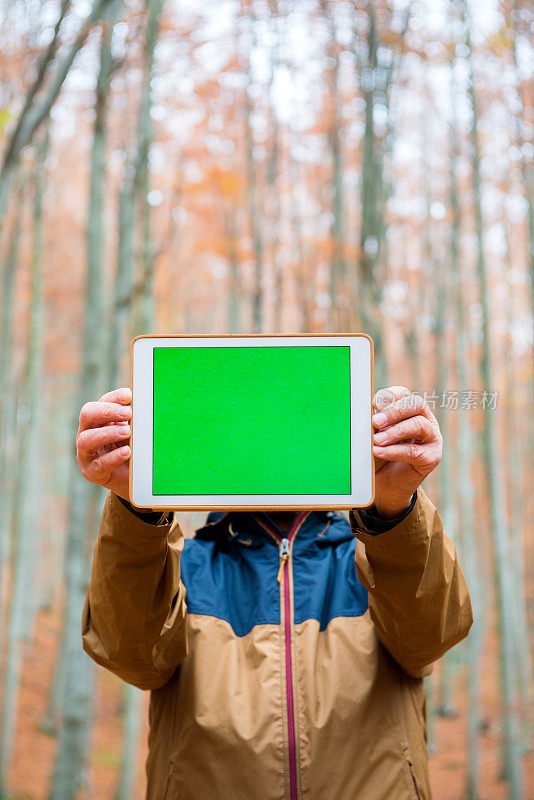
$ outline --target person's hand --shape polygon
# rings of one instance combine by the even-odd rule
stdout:
[[[131,433],[129,421],[132,413],[131,405],[132,394],[130,388],[121,388],[109,392],[103,395],[98,402],[88,402],[81,408],[78,431],[76,436],[77,462],[82,473],[88,481],[105,487],[124,499],[129,500],[129,475],[128,462],[131,452],[128,442]]]
[[[442,439],[438,421],[422,397],[401,386],[392,386],[378,391],[373,398],[373,406],[378,410],[371,419],[375,430],[373,452],[375,456],[375,506],[378,513],[382,516],[391,518],[400,515],[409,505],[413,494],[426,476],[438,465],[442,454]]]

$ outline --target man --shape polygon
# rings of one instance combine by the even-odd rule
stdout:
[[[83,647],[94,660],[132,684],[151,691],[147,800],[430,800],[422,676],[431,672],[433,662],[467,634],[473,620],[469,595],[452,540],[445,535],[439,514],[419,484],[440,462],[442,442],[437,419],[422,398],[394,385],[375,394],[375,503],[370,509],[350,511],[350,524],[335,512],[212,513],[194,539],[184,540],[177,522],[168,514],[138,512],[128,503],[128,448],[131,390],[119,389],[82,408],[77,439],[78,463],[85,478],[110,489],[103,513],[83,616]]]

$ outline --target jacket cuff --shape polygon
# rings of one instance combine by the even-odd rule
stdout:
[[[116,495],[117,498],[123,506],[140,520],[145,523],[155,526],[171,525],[173,521],[173,512],[169,511],[159,512],[161,511],[149,511],[145,512],[134,508],[130,502]]]
[[[358,526],[370,535],[378,535],[387,532],[404,520],[413,509],[417,499],[417,490],[412,496],[409,506],[401,515],[393,518],[384,518],[379,515],[374,504],[370,507],[365,509],[353,510],[353,513],[357,520]]]
[[[402,521],[389,530],[379,535],[366,528],[357,509],[350,510],[349,519],[352,533],[364,545],[369,554],[387,554],[387,558],[396,563],[400,557],[403,561],[412,557],[413,553],[422,545],[428,546],[429,533],[428,516],[438,512],[422,488],[420,486],[417,492],[417,499],[413,508]]]

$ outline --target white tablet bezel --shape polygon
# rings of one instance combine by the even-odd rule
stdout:
[[[131,505],[141,510],[240,510],[263,509],[280,510],[301,509],[342,509],[370,507],[374,499],[374,466],[372,452],[372,403],[374,374],[373,341],[365,334],[297,335],[218,336],[196,335],[139,336],[132,341],[131,350],[132,427],[129,489]],[[350,346],[351,402],[351,494],[252,495],[153,495],[152,490],[153,405],[153,347],[174,347],[178,341],[180,347],[207,347],[220,346],[230,347],[315,346]],[[363,441],[369,444],[365,447],[360,446]],[[136,423],[142,417],[143,425]]]

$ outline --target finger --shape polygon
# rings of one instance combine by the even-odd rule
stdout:
[[[411,393],[408,395],[404,396],[382,409],[372,417],[372,422],[375,427],[381,429],[409,418],[420,414],[426,416],[433,424],[438,425],[437,421],[424,399],[419,395]]]
[[[130,404],[132,400],[132,393],[130,387],[123,387],[108,392],[101,397],[99,402],[111,402],[123,404],[123,405]]]
[[[131,452],[129,445],[113,450],[98,457],[90,462],[85,469],[84,473],[89,480],[95,483],[105,484],[108,483],[112,473],[126,462],[130,458]]]
[[[373,453],[379,458],[386,461],[405,462],[409,463],[420,472],[424,471],[429,472],[436,467],[440,460],[441,452],[441,448],[437,446],[430,446],[426,444],[411,443],[397,444],[386,446],[373,446]]]
[[[400,442],[407,439],[412,439],[420,443],[437,441],[437,431],[434,425],[425,417],[421,415],[418,415],[394,425],[385,428],[378,431],[374,434],[374,440],[377,444],[382,446]]]
[[[105,445],[121,442],[130,437],[131,429],[129,423],[123,423],[116,425],[110,425],[99,428],[88,429],[80,432],[76,440],[78,452],[78,456],[83,459],[90,460],[93,453]]]
[[[404,396],[411,394],[410,390],[406,387],[400,386],[392,386],[390,387],[382,388],[375,393],[372,403],[375,408],[380,409],[387,405],[388,405]]]
[[[129,420],[131,416],[131,406],[110,402],[88,402],[82,408],[80,413],[79,428],[79,432],[92,428],[96,428],[111,423],[115,423]]]

